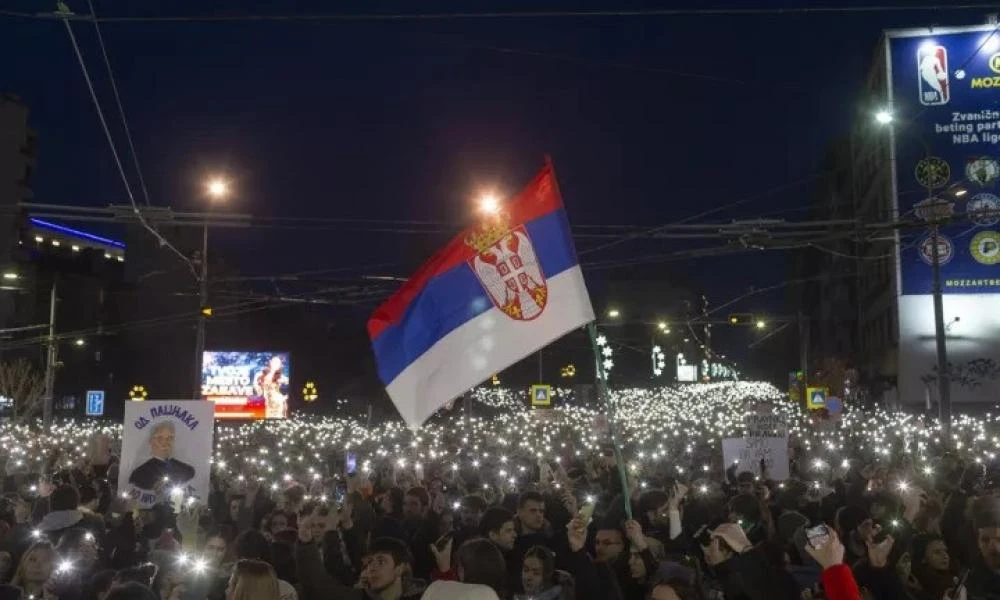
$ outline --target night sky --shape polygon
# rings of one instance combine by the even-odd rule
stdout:
[[[552,154],[572,224],[662,225],[750,196],[762,197],[700,221],[758,217],[807,219],[810,181],[830,140],[846,132],[882,28],[984,22],[985,9],[821,14],[508,18],[374,21],[105,23],[102,28],[152,202],[194,211],[203,208],[200,184],[206,174],[222,170],[234,176],[238,193],[225,209],[257,215],[444,221],[458,227],[472,218],[471,199],[484,189],[515,193]],[[40,132],[40,155],[34,188],[37,203],[100,205],[128,202],[62,22],[0,16],[0,91],[18,94],[31,108],[31,125]],[[216,235],[220,250],[246,275],[351,267],[358,273],[405,275],[446,236],[347,231],[343,225],[322,232],[263,228]],[[743,254],[671,265],[703,286],[716,304],[787,277],[787,255]],[[348,3],[223,1],[182,2],[98,1],[98,15],[278,14],[331,12]],[[589,9],[624,8],[624,3],[368,2],[358,9],[367,13]],[[92,24],[77,22],[73,26],[122,150],[126,149]],[[587,255],[585,262],[672,251],[691,246],[647,241]],[[781,293],[753,300],[745,309],[781,310]],[[5,1],[6,10],[51,11],[49,3]],[[710,7],[719,3],[629,3],[634,8]],[[753,1],[755,7],[820,6],[816,3]],[[85,14],[86,2],[72,0],[69,8]],[[607,271],[590,271],[597,286]],[[580,251],[597,242],[579,240]]]

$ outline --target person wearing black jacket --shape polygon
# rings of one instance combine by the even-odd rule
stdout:
[[[563,567],[574,577],[577,600],[623,600],[623,594],[617,578],[610,565],[594,562],[586,552],[585,547],[587,539],[587,524],[576,517],[570,523],[567,529],[568,552],[560,559]]]
[[[978,555],[966,584],[969,600],[1000,600],[1000,498],[984,497],[977,500],[972,507],[973,524],[978,550]]]
[[[514,550],[517,539],[514,516],[510,511],[499,507],[495,507],[487,510],[481,519],[480,530],[481,535],[493,543],[500,551],[504,558],[507,569],[508,584],[506,589],[517,592],[521,587],[520,581],[523,560],[518,562],[514,555]]]

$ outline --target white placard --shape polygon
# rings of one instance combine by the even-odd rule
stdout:
[[[125,494],[144,509],[169,499],[175,502],[191,498],[207,503],[210,490],[210,472],[213,447],[214,407],[210,401],[130,401],[125,404],[123,436],[118,487],[118,494]]]
[[[747,438],[726,438],[722,440],[724,466],[728,469],[736,460],[740,461],[736,472],[750,471],[759,476],[760,472],[760,461],[763,457],[770,478],[774,480],[787,480],[789,476],[788,437],[749,437]]]

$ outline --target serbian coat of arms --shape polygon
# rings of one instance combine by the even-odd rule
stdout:
[[[506,218],[501,215],[489,220],[466,239],[466,244],[478,252],[467,262],[496,307],[514,320],[529,321],[541,315],[548,303],[548,287],[529,235],[523,226],[509,228]]]

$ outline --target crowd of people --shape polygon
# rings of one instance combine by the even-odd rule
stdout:
[[[117,427],[72,421],[47,431],[28,425],[0,425],[0,442],[5,468],[0,519],[0,599],[321,600],[629,600],[856,599],[895,600],[1000,600],[1000,473],[996,417],[957,419],[948,440],[937,423],[902,414],[855,409],[837,420],[816,420],[763,384],[720,384],[618,392],[613,400],[618,422],[610,424],[621,449],[620,462],[595,409],[568,404],[540,419],[502,393],[478,394],[478,419],[458,411],[412,433],[396,422],[367,427],[352,419],[303,418],[216,428],[210,496],[179,503],[164,489],[163,502],[142,510],[118,493]],[[763,407],[788,425],[788,478],[774,479],[769,462],[723,464],[721,440],[741,434],[744,416]]]

